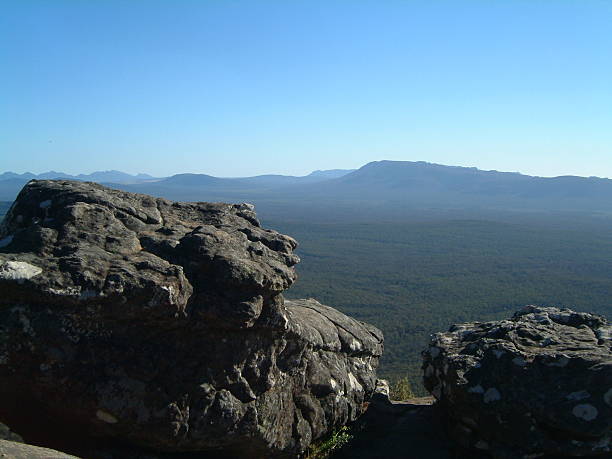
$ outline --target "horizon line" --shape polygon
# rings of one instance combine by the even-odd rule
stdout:
[[[550,178],[573,177],[589,179],[600,179],[611,180],[611,177],[592,175],[579,175],[570,173],[557,175],[545,175],[533,174],[517,171],[512,171],[493,169],[485,169],[475,166],[455,165],[438,163],[422,160],[393,160],[382,159],[370,161],[357,168],[347,168],[339,167],[324,169],[314,169],[303,175],[296,175],[270,172],[261,174],[240,176],[230,176],[214,175],[204,172],[179,172],[161,176],[141,171],[133,173],[124,171],[117,169],[101,169],[90,172],[81,172],[73,174],[62,171],[48,170],[42,172],[36,173],[29,170],[24,172],[16,172],[12,170],[7,170],[0,173],[2,175],[9,173],[20,175],[31,174],[37,176],[50,173],[63,174],[73,177],[92,175],[98,173],[108,173],[115,172],[129,175],[135,178],[139,175],[146,175],[154,179],[164,179],[179,175],[203,175],[221,179],[242,179],[266,176],[301,177],[306,177],[316,172],[337,171],[341,170],[353,172],[361,169],[369,164],[386,162],[391,163],[402,163],[425,164],[444,167],[477,170],[483,172],[493,172],[526,176],[536,178]]]

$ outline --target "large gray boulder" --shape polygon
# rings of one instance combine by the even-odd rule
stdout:
[[[494,458],[533,458],[545,455],[612,457],[612,328],[602,316],[562,309],[528,306],[514,315],[510,320],[455,325],[446,333],[436,333],[424,355],[424,382],[426,387],[439,401],[446,410],[452,437],[462,446],[488,452]]]
[[[296,243],[292,238],[261,228],[251,204],[181,203],[113,190],[96,184],[68,181],[31,181],[22,191],[0,227],[0,419],[21,433],[25,439],[78,454],[105,438],[164,452],[219,451],[226,457],[294,457],[334,428],[356,419],[375,388],[377,361],[382,352],[382,333],[374,327],[354,320],[313,300],[285,301],[281,293],[295,281]],[[75,450],[74,437],[83,445]]]

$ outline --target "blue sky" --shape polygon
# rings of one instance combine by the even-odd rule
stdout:
[[[378,159],[419,160],[549,176],[566,174],[612,176],[612,2],[587,0],[339,1],[230,1],[0,0],[0,170],[40,172],[53,169],[75,174],[110,169],[165,175],[181,172],[201,172],[224,177],[276,173],[301,175],[316,169],[353,168]]]

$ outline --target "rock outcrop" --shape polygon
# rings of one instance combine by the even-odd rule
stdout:
[[[563,456],[612,456],[612,327],[600,316],[563,309],[528,306],[514,315],[510,320],[455,325],[446,333],[436,333],[424,355],[424,382],[427,389],[435,396],[446,411],[452,437],[462,446],[486,452],[495,458],[533,458],[546,455]]]
[[[59,451],[39,447],[0,439],[0,457],[4,459],[80,459],[77,457],[66,454]]]
[[[104,438],[165,452],[222,451],[225,457],[293,457],[334,428],[358,418],[375,387],[375,372],[382,349],[382,332],[312,300],[284,301],[282,294],[295,280],[295,240],[261,227],[250,204],[181,203],[113,190],[96,184],[67,181],[32,181],[24,188],[0,227],[0,418],[27,439],[76,454]]]

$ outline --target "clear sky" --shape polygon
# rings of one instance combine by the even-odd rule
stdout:
[[[355,168],[375,159],[417,160],[545,175],[577,174],[612,177],[612,0],[561,0],[343,1],[175,0],[0,0],[0,171],[37,172],[53,169],[75,174],[108,169],[164,175],[193,171],[225,177],[275,173],[302,175],[316,169]]]

